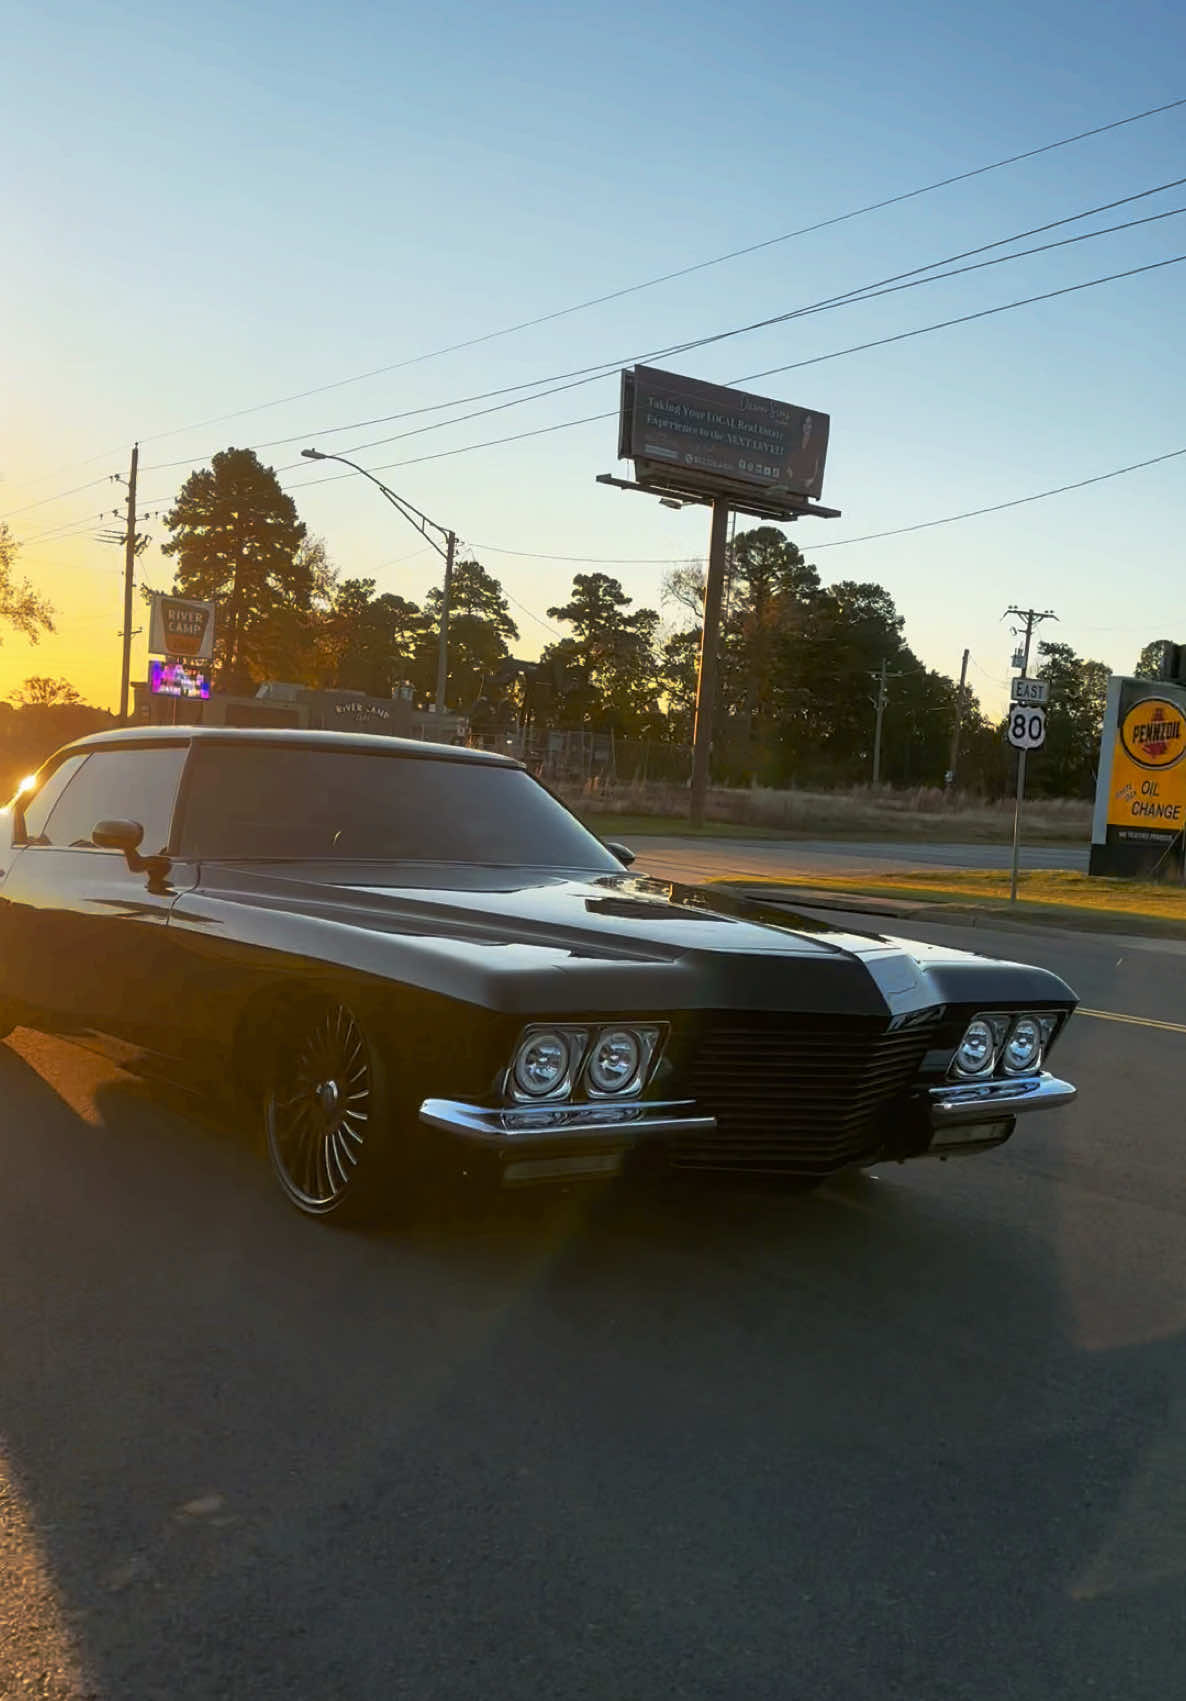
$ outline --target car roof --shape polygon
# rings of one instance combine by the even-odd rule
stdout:
[[[293,728],[274,728],[143,725],[96,733],[70,743],[70,751],[126,746],[130,747],[182,743],[239,746],[246,744],[278,748],[306,748],[436,759],[521,769],[522,763],[500,753],[375,734],[354,733]]]

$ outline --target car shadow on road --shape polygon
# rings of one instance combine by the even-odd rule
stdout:
[[[524,1696],[882,1697],[1168,1695],[1181,1668],[1186,1361],[1181,1333],[1103,1353],[1076,1344],[1052,1224],[1014,1204],[1006,1170],[944,1189],[914,1170],[829,1187],[807,1200],[735,1185],[508,1198],[497,1210],[439,1207],[410,1229],[344,1235],[301,1220],[276,1197],[252,1151],[157,1090],[89,1063],[65,1085],[3,1046],[2,1434],[30,1566],[40,1566],[60,1598],[60,1630],[80,1671],[60,1692],[120,1701],[218,1697]]]

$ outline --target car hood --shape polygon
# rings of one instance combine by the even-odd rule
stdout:
[[[742,899],[722,890],[675,883],[640,875],[441,864],[342,863],[332,862],[207,864],[202,871],[202,885],[232,881],[264,902],[268,898],[365,917],[376,927],[391,924],[448,935],[554,944],[579,955],[662,960],[692,952],[828,958],[840,954],[877,952],[878,942],[793,911]]]
[[[484,1003],[573,1008],[719,1006],[885,1013],[963,997],[969,971],[979,977],[1005,968],[962,953],[926,954],[926,963],[901,941],[847,931],[792,909],[754,902],[720,890],[678,884],[634,874],[430,864],[324,862],[206,864],[197,881],[203,893],[322,924],[333,921],[352,931],[354,962]],[[1038,970],[1022,970],[1029,1000],[1043,997],[1032,976],[1050,981],[1049,998],[1070,997],[1062,983]]]

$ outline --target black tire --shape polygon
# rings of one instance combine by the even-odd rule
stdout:
[[[283,1029],[274,1050],[264,1105],[266,1147],[272,1170],[287,1201],[304,1214],[350,1225],[395,1214],[401,1191],[386,1070],[379,1051],[356,1010],[342,998],[326,997],[308,1000],[286,1011]]]

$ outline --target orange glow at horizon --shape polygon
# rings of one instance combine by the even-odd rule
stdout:
[[[55,631],[41,633],[36,642],[0,621],[0,700],[9,701],[29,676],[65,677],[87,704],[114,711],[118,708],[121,658],[122,600],[122,553],[88,536],[23,544],[15,522],[10,524],[18,545],[13,571],[14,582],[25,581],[52,604]],[[137,590],[133,610],[133,630],[144,628],[132,641],[132,679],[146,678],[147,608],[138,594],[141,582],[169,584],[172,572],[152,552],[137,563]]]

